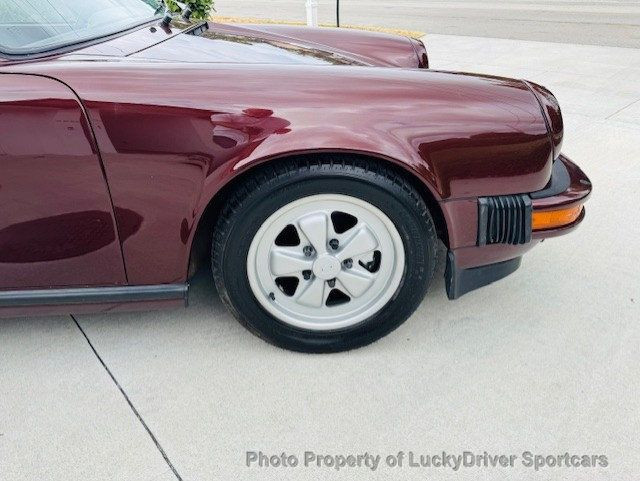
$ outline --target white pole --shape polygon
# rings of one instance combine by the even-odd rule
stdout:
[[[318,0],[306,0],[307,18],[307,25],[311,27],[318,27]]]

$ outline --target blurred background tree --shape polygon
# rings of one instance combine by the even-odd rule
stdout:
[[[180,2],[188,5],[193,13],[191,18],[198,19],[208,19],[213,9],[214,0],[179,0]],[[180,12],[181,8],[176,4],[174,0],[166,0],[167,5],[175,12]]]
[[[191,18],[198,19],[208,19],[213,9],[214,0],[177,0],[183,3],[189,5],[193,13]],[[165,0],[165,2],[173,12],[180,12],[181,8],[176,4],[175,0]],[[155,7],[160,5],[160,0],[143,0],[147,3]]]

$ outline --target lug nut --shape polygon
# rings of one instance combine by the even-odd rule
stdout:
[[[306,270],[302,272],[303,276],[304,279],[309,281],[312,275],[312,271],[310,270]]]
[[[336,239],[331,239],[329,242],[330,247],[334,250],[337,250],[339,247],[339,241]]]
[[[303,248],[303,252],[306,257],[310,257],[312,256],[314,252],[314,248],[311,246],[306,246]]]
[[[343,261],[343,264],[345,268],[350,269],[353,267],[353,260],[351,259],[345,259],[347,260]]]
[[[327,281],[330,288],[334,288],[336,284],[336,280],[335,278]]]

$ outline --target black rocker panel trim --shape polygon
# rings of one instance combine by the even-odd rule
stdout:
[[[188,294],[188,284],[169,284],[167,285],[133,286],[113,287],[69,288],[51,289],[5,291],[0,293],[0,307],[15,307],[49,305],[62,305],[108,303],[175,300],[184,299],[186,305]]]

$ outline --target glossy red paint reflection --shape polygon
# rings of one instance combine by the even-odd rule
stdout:
[[[305,27],[278,25],[240,25],[218,24],[213,23],[209,31],[211,36],[219,33],[260,38],[294,46],[301,46],[313,49],[318,52],[329,52],[364,64],[391,67],[417,68],[423,60],[416,54],[415,49],[409,39],[395,35],[368,32],[360,30],[324,28],[320,29],[312,29]]]
[[[45,286],[114,285],[126,283],[122,259],[107,188],[92,136],[79,102],[70,90],[60,82],[35,76],[0,74],[0,243],[0,287],[9,289]]]
[[[166,283],[184,280],[194,228],[210,200],[229,181],[252,166],[272,158],[296,153],[332,150],[364,153],[387,158],[418,176],[439,200],[532,191],[543,188],[550,176],[551,150],[544,121],[533,95],[523,83],[509,80],[432,72],[330,66],[331,75],[321,76],[316,66],[273,66],[267,72],[259,65],[161,65],[131,62],[72,65],[62,62],[50,62],[38,68],[72,85],[85,102],[96,134],[116,208],[136,213],[142,219],[139,230],[122,241],[130,283]],[[269,113],[261,119],[255,112]]]

